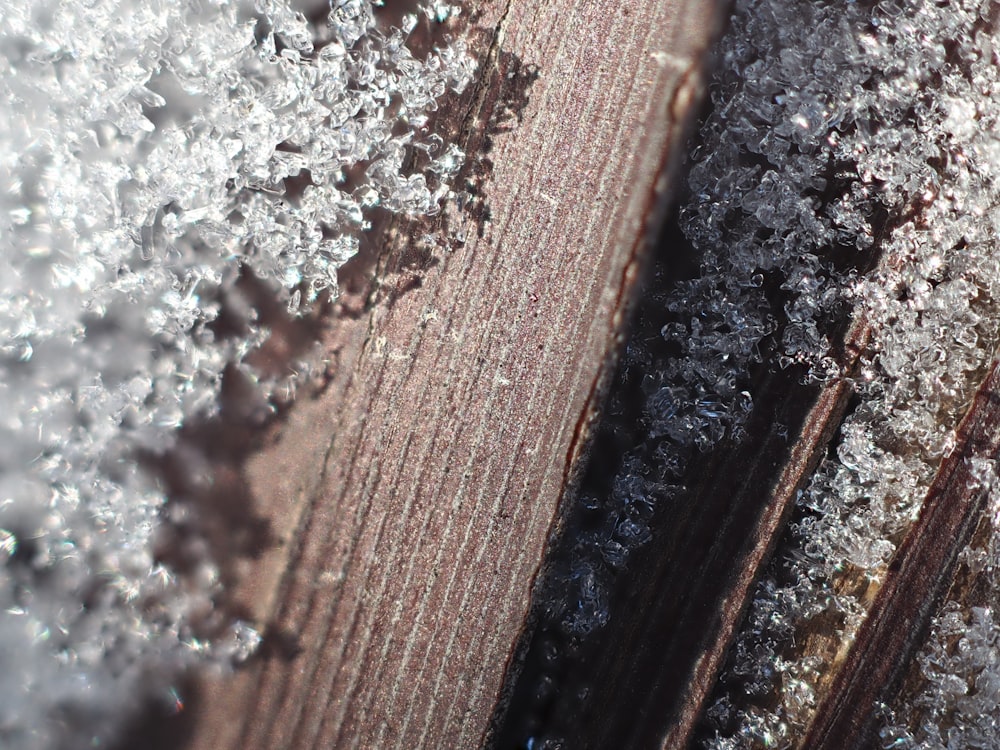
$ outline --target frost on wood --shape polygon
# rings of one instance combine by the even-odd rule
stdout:
[[[238,622],[214,643],[200,640],[195,622],[212,622],[217,573],[205,552],[198,570],[180,579],[153,558],[153,544],[165,502],[162,488],[136,464],[137,453],[162,454],[173,446],[178,426],[216,410],[222,371],[233,363],[255,377],[244,358],[268,336],[235,284],[241,274],[253,273],[297,312],[335,285],[337,269],[353,255],[374,207],[411,215],[436,213],[463,155],[427,128],[430,114],[446,94],[463,90],[474,69],[461,41],[440,46],[421,59],[410,53],[406,38],[417,25],[444,22],[458,10],[436,1],[402,20],[402,30],[381,28],[369,0],[334,0],[313,22],[284,0],[226,3],[99,2],[2,2],[0,37],[0,270],[4,284],[0,302],[0,646],[0,744],[8,748],[76,747],[104,742],[145,695],[167,692],[178,671],[198,662],[224,663],[247,656],[258,635]],[[220,335],[213,323],[222,309],[244,311],[243,335]],[[286,191],[289,179],[305,188]]]
[[[724,690],[708,714],[717,736],[710,748],[781,747],[794,743],[816,708],[816,687],[834,652],[816,647],[804,655],[795,638],[815,620],[833,645],[850,641],[898,543],[914,519],[941,459],[954,448],[954,429],[996,350],[1000,269],[997,234],[1000,223],[1000,143],[995,136],[1000,112],[1000,70],[994,53],[997,6],[989,2],[784,3],[763,0],[738,2],[732,29],[720,49],[721,68],[713,90],[714,110],[692,169],[691,236],[730,277],[724,298],[741,309],[757,307],[745,280],[778,268],[787,292],[778,365],[802,358],[820,378],[837,375],[826,363],[822,325],[832,305],[843,299],[872,327],[873,341],[856,386],[860,402],[842,426],[835,454],[822,463],[800,497],[789,540],[761,584],[723,679]],[[873,246],[882,258],[873,272],[838,267],[832,255],[860,258]],[[934,678],[946,683],[967,679],[947,670],[965,668],[956,658]],[[998,712],[995,691],[982,694],[977,709]],[[947,716],[954,732],[965,731],[958,713]],[[924,743],[935,733],[927,725],[917,732]],[[982,612],[963,616],[985,622]]]
[[[954,448],[954,430],[995,355],[1000,305],[1000,65],[996,51],[1000,5],[983,0],[848,2],[736,0],[730,31],[719,46],[710,114],[691,157],[688,198],[679,220],[700,261],[694,277],[657,292],[663,309],[662,339],[630,341],[622,366],[622,379],[642,378],[641,443],[627,450],[606,493],[579,498],[575,516],[588,518],[569,555],[541,585],[538,608],[543,627],[561,631],[569,643],[590,637],[608,622],[611,585],[634,551],[652,537],[658,508],[684,501],[691,458],[727,440],[741,441],[756,396],[751,375],[755,368],[789,368],[816,384],[843,376],[832,344],[850,315],[869,324],[873,335],[856,380],[857,404],[844,422],[831,455],[818,468],[799,497],[790,532],[760,584],[708,715],[706,746],[717,749],[791,746],[800,738],[816,707],[818,684],[841,646],[851,641],[899,543],[915,518],[940,462]],[[1000,747],[994,719],[1000,712],[998,625],[992,610],[960,611],[954,604],[942,614],[922,661],[928,682],[924,726],[886,728],[886,743],[966,748],[990,731],[988,747]],[[540,733],[526,740],[531,747],[560,747],[560,738]],[[559,671],[544,669],[536,693],[551,692]],[[971,630],[953,651],[960,621]]]
[[[985,518],[973,540],[960,554],[958,580],[975,581],[964,594],[962,602],[948,600],[932,621],[929,636],[916,658],[916,671],[919,676],[914,693],[885,707],[886,721],[881,733],[882,747],[907,749],[992,748],[1000,746],[1000,628],[995,609],[1000,593],[1000,499],[996,460],[982,459],[972,465],[976,481],[986,493],[987,505]]]

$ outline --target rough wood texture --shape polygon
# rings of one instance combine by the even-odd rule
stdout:
[[[1000,372],[995,363],[957,432],[957,447],[942,463],[925,499],[918,519],[897,552],[865,622],[842,663],[837,665],[836,675],[800,747],[821,750],[874,746],[878,706],[892,699],[905,670],[926,629],[932,615],[952,581],[959,553],[968,543],[984,511],[989,493],[983,476],[976,476],[974,459],[994,461],[1000,456]]]
[[[327,344],[333,360],[330,382],[317,397],[297,403],[270,447],[247,464],[246,478],[280,542],[246,568],[239,596],[255,620],[268,625],[268,649],[240,674],[207,686],[197,704],[189,748],[470,748],[482,743],[528,602],[529,590],[562,495],[572,481],[600,395],[609,352],[616,350],[646,236],[659,220],[678,147],[701,86],[701,60],[720,5],[702,0],[682,0],[613,6],[595,0],[539,2],[486,0],[472,13],[474,52],[483,63],[479,87],[465,96],[448,121],[463,135],[475,175],[483,177],[489,216],[451,218],[450,232],[466,222],[469,240],[429,253],[416,252],[405,223],[392,228],[368,299],[345,294]]]
[[[761,368],[755,379],[755,409],[745,430],[754,440],[725,441],[715,450],[695,458],[687,473],[689,490],[656,517],[652,541],[636,554],[612,604],[612,615],[598,647],[577,667],[545,730],[552,735],[566,738],[566,747],[597,750],[601,748],[681,748],[690,746],[697,724],[743,616],[758,577],[783,532],[797,494],[825,452],[852,394],[850,380],[871,333],[862,320],[846,328],[839,348],[845,376],[821,388],[801,385],[795,373]],[[579,685],[588,686],[583,708],[575,697]]]

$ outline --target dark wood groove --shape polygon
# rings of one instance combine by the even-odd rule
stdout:
[[[607,642],[633,644],[624,652],[608,649],[591,675],[592,705],[606,707],[602,713],[577,718],[581,729],[569,737],[569,746],[584,748],[680,748],[688,745],[749,601],[760,570],[771,555],[794,504],[795,497],[824,455],[852,396],[851,378],[871,333],[864,324],[856,324],[845,336],[844,376],[821,389],[799,385],[793,372],[766,372],[755,389],[757,406],[745,431],[758,439],[722,447],[692,469],[697,484],[657,523],[661,531],[634,562],[636,569],[645,571],[617,608],[620,616],[612,618]]]

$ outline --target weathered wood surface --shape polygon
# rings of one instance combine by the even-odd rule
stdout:
[[[1000,372],[995,364],[980,388],[958,431],[956,449],[943,461],[923,503],[920,516],[897,551],[865,621],[844,659],[837,665],[828,691],[799,747],[820,750],[876,745],[877,706],[891,702],[909,663],[954,576],[959,554],[967,546],[988,502],[989,481],[976,470],[976,461],[996,461],[1000,454]]]
[[[193,705],[189,748],[471,748],[483,743],[512,649],[527,612],[529,591],[562,496],[573,482],[613,352],[617,347],[647,237],[662,214],[681,141],[702,84],[702,60],[720,4],[698,0],[612,5],[594,0],[548,2],[485,0],[472,13],[473,53],[481,60],[480,83],[444,119],[463,138],[489,211],[451,217],[444,239],[464,229],[468,241],[418,252],[411,238],[428,230],[398,222],[388,229],[371,288],[344,294],[326,344],[331,357],[330,380],[320,394],[297,402],[268,447],[245,465],[244,476],[276,540],[255,561],[244,563],[235,596],[254,621],[268,626],[264,653],[237,675],[205,684]]]

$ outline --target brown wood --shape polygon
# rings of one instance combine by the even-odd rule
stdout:
[[[796,495],[818,464],[839,425],[852,392],[851,380],[871,333],[864,321],[857,321],[843,333],[840,348],[844,376],[821,389],[800,384],[798,372],[759,370],[754,387],[755,408],[745,429],[751,440],[724,441],[718,448],[695,459],[685,473],[689,488],[656,517],[653,540],[630,560],[627,578],[620,582],[609,623],[593,655],[575,668],[546,733],[565,738],[567,747],[597,750],[604,748],[680,748],[688,746],[761,572],[783,532]],[[589,691],[583,709],[574,697],[581,686]]]
[[[982,476],[977,476],[973,465],[976,459],[996,460],[1000,455],[1000,370],[996,364],[981,386],[967,415],[958,429],[956,449],[944,460],[929,490],[918,519],[897,552],[870,611],[813,720],[801,747],[819,750],[865,747],[873,744],[877,706],[891,698],[914,651],[920,643],[932,615],[950,585],[959,553],[967,545],[987,503],[988,491]]]
[[[858,322],[847,334],[844,349],[849,357],[844,363],[844,377],[825,386],[807,413],[765,504],[759,507],[751,522],[746,540],[731,558],[731,573],[727,575],[717,564],[709,573],[716,575],[718,604],[717,626],[714,631],[703,629],[690,679],[684,683],[677,699],[678,710],[659,746],[665,749],[686,746],[690,741],[746,610],[761,571],[770,558],[791,512],[798,492],[803,488],[822,458],[844,415],[848,400],[854,392],[849,379],[856,371],[860,355],[867,347],[870,335],[868,326]],[[746,477],[732,505],[759,493],[759,471]],[[726,546],[733,543],[732,533],[739,530],[730,526],[731,532],[716,541],[720,561],[724,559]],[[774,445],[758,444],[759,455],[764,456],[774,452]],[[774,441],[772,430],[767,436]]]
[[[461,134],[470,157],[468,176],[485,195],[470,214],[453,214],[437,229],[441,244],[425,251],[413,240],[429,230],[399,221],[389,228],[370,292],[345,293],[325,343],[331,359],[329,383],[315,397],[299,399],[267,448],[247,463],[243,475],[276,541],[254,561],[243,563],[236,599],[267,632],[264,652],[238,675],[206,683],[189,711],[195,720],[188,748],[470,748],[482,743],[517,635],[525,620],[530,588],[561,497],[573,483],[628,309],[646,238],[657,231],[683,138],[701,87],[701,64],[722,3],[693,0],[614,5],[594,0],[539,2],[485,0],[471,13],[473,53],[483,62],[478,84],[443,121]]]

